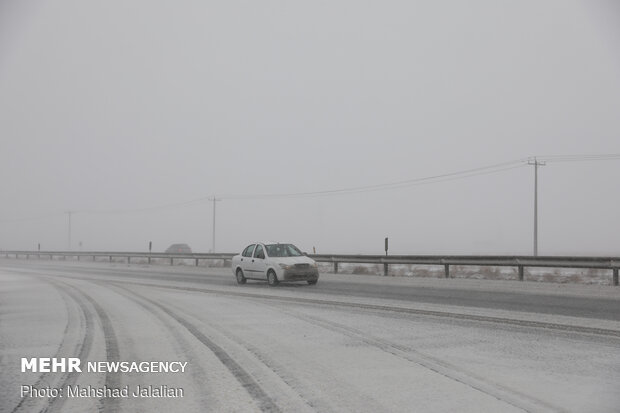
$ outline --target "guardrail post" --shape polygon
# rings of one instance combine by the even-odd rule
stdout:
[[[195,266],[198,267],[199,265],[199,260],[197,257],[195,260]]]
[[[614,286],[618,286],[619,284],[619,269],[617,268],[613,268],[613,284]]]
[[[524,279],[524,266],[520,265],[518,267],[518,273],[519,281],[523,281]]]
[[[450,275],[449,264],[444,264],[445,276],[445,278],[450,278]]]
[[[131,258],[129,255],[127,258],[127,263],[130,264],[130,260]]]
[[[170,258],[170,265],[173,266],[173,258]]]
[[[334,262],[334,273],[337,274],[338,272],[338,262]]]
[[[384,263],[384,276],[387,276],[388,274],[388,263]]]
[[[151,262],[151,256],[149,256],[148,259],[148,263],[150,266]]]
[[[112,260],[112,256],[109,256],[109,261],[111,264]]]
[[[80,262],[80,255],[78,255],[76,257],[78,262],[79,260]]]

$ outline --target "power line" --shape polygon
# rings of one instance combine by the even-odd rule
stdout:
[[[0,223],[12,223],[29,222],[42,221],[46,220],[50,218],[63,216],[66,213],[60,212],[56,212],[58,213],[53,213],[34,217],[22,218],[8,219],[4,219],[0,220]]]
[[[538,159],[547,162],[578,162],[597,161],[620,160],[620,154],[600,154],[598,155],[560,155],[540,156],[528,159],[531,161],[533,159]]]
[[[157,210],[170,209],[181,207],[189,205],[196,203],[203,202],[211,200],[211,197],[202,197],[204,198],[199,198],[188,201],[167,204],[158,206],[129,209],[100,210],[86,210],[74,211],[77,212],[87,214],[126,214],[133,213],[148,212]]]
[[[270,199],[306,197],[339,195],[395,189],[419,185],[436,183],[482,175],[496,173],[525,166],[527,159],[522,159],[481,167],[444,174],[387,183],[363,186],[308,192],[286,193],[259,194],[249,195],[224,195],[220,199],[241,199],[245,200],[254,199]]]
[[[498,173],[526,166],[534,159],[545,162],[576,162],[620,160],[620,154],[597,154],[583,155],[552,155],[523,158],[485,166],[430,176],[378,184],[332,189],[315,191],[283,193],[247,194],[235,194],[218,196],[217,200],[247,200],[270,199],[282,199],[335,196],[399,189],[416,186],[432,184]],[[148,212],[183,207],[192,204],[213,201],[213,197],[200,197],[192,200],[142,208],[101,210],[72,210],[73,214],[126,214]],[[32,218],[0,220],[0,223],[12,223],[36,221],[58,216],[64,213],[56,213]]]
[[[169,209],[173,209],[197,203],[212,200],[209,196],[188,201],[166,204],[157,206],[129,209],[94,210],[75,210],[69,211],[73,214],[111,215],[115,215],[138,213],[155,211]],[[54,217],[58,217],[66,214],[69,212],[59,212],[57,213],[49,214],[36,217],[32,217],[0,220],[0,223],[15,223],[41,221]]]
[[[245,200],[258,199],[275,199],[305,197],[326,196],[359,193],[395,189],[413,186],[443,182],[477,176],[497,173],[525,166],[533,159],[538,159],[543,162],[568,162],[616,160],[620,159],[620,154],[600,154],[598,155],[553,155],[538,157],[523,158],[511,161],[475,168],[438,175],[380,184],[319,191],[291,193],[279,193],[246,195],[248,194],[236,195],[225,195],[220,198],[225,199],[241,199]]]

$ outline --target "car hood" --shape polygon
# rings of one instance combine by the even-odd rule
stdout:
[[[272,260],[277,262],[280,263],[290,265],[306,263],[309,264],[313,264],[316,262],[310,258],[306,256],[299,256],[297,257],[271,257]]]

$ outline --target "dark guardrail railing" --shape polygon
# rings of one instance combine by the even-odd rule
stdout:
[[[328,254],[307,254],[317,262],[333,263],[333,270],[337,274],[339,263],[346,263],[384,264],[384,275],[388,275],[388,267],[392,264],[402,264],[435,265],[444,266],[445,277],[450,278],[450,266],[508,266],[517,268],[519,280],[524,281],[524,268],[531,267],[575,268],[598,269],[607,269],[611,271],[612,285],[619,286],[618,274],[620,266],[620,257],[566,256],[512,256],[472,255],[350,255]],[[132,258],[142,258],[151,263],[152,259],[168,259],[173,266],[175,260],[184,259],[194,260],[197,267],[200,260],[222,260],[226,263],[230,261],[235,254],[231,253],[160,253],[138,252],[76,251],[0,251],[0,256],[20,258],[34,258],[77,257],[78,261],[82,257],[92,257],[93,261],[98,257],[106,257],[110,262],[115,258],[125,258],[129,264]]]

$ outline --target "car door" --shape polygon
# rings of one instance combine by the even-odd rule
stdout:
[[[257,244],[253,254],[252,263],[252,276],[257,278],[266,279],[266,272],[267,268],[266,259],[264,248],[261,244]]]
[[[253,258],[252,256],[255,248],[255,244],[252,244],[245,248],[241,255],[240,261],[240,265],[246,277],[253,277],[252,269],[253,267],[252,262]]]

